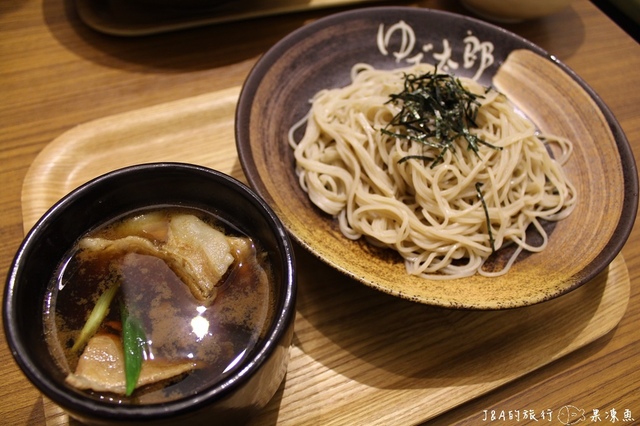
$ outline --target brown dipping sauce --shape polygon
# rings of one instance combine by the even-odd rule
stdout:
[[[198,299],[175,271],[163,258],[139,250],[93,251],[75,246],[61,263],[56,275],[50,282],[44,308],[46,339],[50,351],[65,374],[75,373],[82,352],[71,350],[99,297],[117,281],[119,288],[106,316],[96,334],[121,337],[121,305],[139,320],[146,334],[148,355],[161,363],[192,363],[193,368],[188,372],[137,388],[130,397],[116,393],[86,389],[80,390],[98,399],[122,403],[160,403],[181,398],[202,390],[223,378],[250,353],[270,326],[273,318],[274,288],[268,259],[257,243],[224,220],[206,211],[168,206],[136,212],[108,223],[88,233],[87,237],[113,240],[124,237],[141,216],[153,218],[150,232],[132,231],[158,244],[162,244],[164,222],[180,215],[190,215],[220,231],[234,242],[231,246],[234,260],[215,287],[218,293],[210,304]]]

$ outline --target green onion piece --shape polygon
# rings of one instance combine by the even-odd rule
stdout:
[[[75,352],[84,347],[88,341],[96,332],[109,311],[109,307],[119,287],[119,283],[115,283],[101,295],[82,329],[78,338],[72,347],[72,351]]]
[[[138,381],[142,367],[142,363],[147,343],[145,333],[139,320],[133,316],[129,314],[125,307],[121,304],[122,328],[122,335],[124,354],[125,375],[126,383],[126,396],[130,396],[134,391]]]

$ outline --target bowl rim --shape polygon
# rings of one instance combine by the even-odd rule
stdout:
[[[267,203],[248,186],[234,177],[211,168],[187,163],[173,162],[156,162],[128,166],[111,171],[94,178],[74,189],[50,207],[29,231],[21,243],[9,268],[3,298],[3,322],[5,337],[14,359],[26,377],[46,396],[65,409],[93,417],[126,421],[163,419],[197,411],[214,401],[221,400],[248,381],[276,350],[280,341],[286,334],[295,317],[297,289],[295,256],[292,244],[282,223]],[[47,226],[61,217],[67,209],[80,199],[89,197],[91,192],[108,184],[111,180],[142,173],[156,174],[163,179],[169,169],[209,179],[232,188],[264,216],[276,238],[280,250],[278,258],[283,262],[283,290],[278,300],[278,308],[267,336],[254,348],[252,357],[245,360],[228,376],[223,380],[206,387],[199,392],[176,400],[155,404],[138,405],[130,404],[119,404],[88,398],[81,393],[71,391],[62,384],[51,378],[34,360],[17,324],[17,311],[21,309],[17,306],[16,293],[19,287],[19,278],[25,267],[24,260],[38,242]]]

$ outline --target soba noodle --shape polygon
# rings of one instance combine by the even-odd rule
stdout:
[[[561,167],[571,154],[572,145],[569,140],[549,135],[539,136],[533,123],[516,112],[506,97],[469,79],[459,78],[465,89],[480,96],[475,128],[470,132],[499,149],[483,145],[475,152],[462,145],[445,153],[436,165],[418,157],[428,155],[430,147],[382,132],[401,108],[389,100],[391,94],[402,92],[405,75],[418,75],[435,71],[432,66],[423,64],[391,71],[376,70],[366,64],[359,64],[352,69],[352,83],[346,87],[321,91],[313,98],[309,114],[289,130],[289,142],[294,150],[299,183],[315,205],[328,214],[337,217],[341,232],[349,239],[366,238],[370,243],[396,250],[403,257],[408,273],[431,279],[457,278],[474,274],[497,275],[506,273],[522,249],[537,253],[546,247],[549,239],[540,221],[557,221],[569,215],[575,205],[576,193]],[[509,262],[498,272],[483,271],[482,265],[492,253],[510,242],[518,246]],[[542,243],[534,246],[527,242],[525,232],[531,224],[542,235]],[[302,138],[295,141],[296,131],[306,125]],[[554,159],[546,148],[554,146]]]

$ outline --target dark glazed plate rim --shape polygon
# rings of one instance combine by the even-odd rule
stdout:
[[[242,168],[249,183],[274,209],[297,242],[326,263],[355,280],[393,295],[426,304],[462,309],[498,309],[525,306],[549,300],[572,290],[594,278],[610,264],[625,244],[634,225],[638,204],[638,177],[633,153],[624,133],[612,112],[591,87],[571,69],[551,54],[533,43],[502,28],[477,19],[443,11],[401,6],[360,8],[327,16],[302,27],[286,36],[262,56],[251,71],[242,88],[236,111],[236,144]],[[283,202],[270,184],[289,185],[278,178],[284,173],[292,174],[293,161],[284,147],[269,148],[273,132],[280,134],[278,143],[287,144],[282,131],[295,122],[291,117],[302,118],[308,109],[307,100],[320,89],[344,86],[349,82],[348,68],[357,62],[367,62],[378,68],[395,68],[400,66],[389,53],[384,57],[369,38],[375,39],[375,25],[388,29],[399,22],[408,23],[415,31],[415,48],[411,55],[444,53],[443,38],[461,39],[468,35],[476,36],[479,41],[492,41],[494,62],[483,72],[478,80],[487,85],[512,52],[519,50],[531,51],[553,64],[586,92],[604,118],[614,139],[624,181],[624,199],[617,225],[608,243],[584,269],[544,293],[511,299],[507,298],[478,302],[461,297],[446,300],[412,295],[410,291],[391,289],[379,284],[376,277],[366,272],[353,272],[347,258],[338,259],[325,250],[324,241],[340,238],[333,233],[323,233],[329,226],[325,222],[331,220],[318,213],[313,217],[320,220],[307,223],[309,231],[303,230],[294,215],[283,209]],[[259,103],[271,102],[261,91],[263,87],[271,89],[272,104],[275,110],[265,121],[286,116],[276,125],[264,124],[254,113],[260,109]],[[474,67],[465,69],[460,58],[455,75],[470,77],[477,71]],[[292,101],[279,91],[278,83],[295,92],[296,98]],[[450,46],[455,57],[462,58],[464,44]],[[333,66],[332,71],[321,75],[312,68],[326,70],[329,63]],[[315,209],[309,204],[296,214]],[[286,188],[289,197],[298,190]],[[299,84],[293,89],[289,79]],[[263,131],[260,137],[265,140],[257,140],[258,131]],[[266,130],[254,130],[263,124]],[[333,41],[340,37],[340,47]],[[282,82],[271,81],[280,77]],[[360,33],[368,31],[366,38]],[[291,61],[297,60],[295,69]]]

